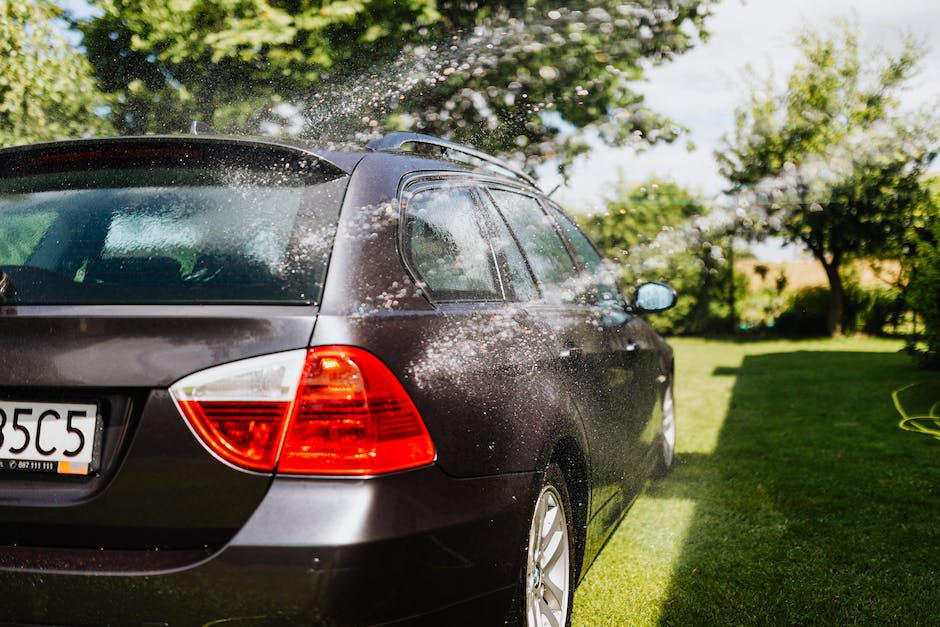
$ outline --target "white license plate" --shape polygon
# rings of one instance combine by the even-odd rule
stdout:
[[[93,404],[31,402],[21,402],[0,400],[0,470],[8,470],[85,475],[97,470],[100,454],[100,423],[97,406]]]

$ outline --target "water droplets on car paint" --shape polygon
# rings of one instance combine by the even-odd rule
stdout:
[[[415,286],[408,275],[402,275],[401,282],[393,282],[388,289],[372,296],[366,296],[353,314],[354,318],[382,312],[392,311],[398,309],[402,301],[413,296],[421,296],[421,289]]]
[[[429,339],[420,358],[410,364],[409,371],[417,385],[425,388],[437,385],[452,385],[456,383],[466,383],[465,378],[472,375],[473,370],[467,368],[479,359],[485,359],[490,364],[499,364],[507,369],[528,372],[536,371],[544,354],[543,337],[533,337],[532,332],[515,320],[520,311],[511,306],[506,306],[500,312],[461,316],[446,333],[441,333]]]
[[[398,220],[398,205],[394,200],[389,201],[375,205],[363,207],[353,219],[344,220],[336,236],[357,241],[364,239],[374,239],[396,225]]]

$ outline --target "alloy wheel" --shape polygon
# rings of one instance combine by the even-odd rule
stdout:
[[[530,529],[527,557],[526,584],[526,622],[529,627],[563,627],[566,623],[569,609],[571,580],[570,562],[571,558],[568,524],[561,494],[553,485],[547,484],[542,490],[537,501]]]

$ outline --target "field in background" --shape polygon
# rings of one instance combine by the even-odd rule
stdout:
[[[826,320],[829,301],[827,279],[821,264],[809,258],[782,262],[763,262],[752,259],[740,259],[735,262],[735,281],[737,288],[736,316],[741,329],[774,329],[782,337],[796,337],[810,335],[826,335]],[[843,329],[849,333],[861,332],[873,335],[898,335],[911,332],[913,321],[898,289],[900,266],[896,261],[858,260],[843,267],[841,271],[846,297]]]
[[[671,476],[647,487],[576,592],[573,625],[835,625],[940,624],[935,582],[940,581],[940,524],[940,438],[900,428],[891,393],[906,385],[907,413],[925,414],[940,398],[940,373],[915,370],[898,341],[858,338],[804,341],[738,342],[676,338],[679,436],[677,463]]]
[[[749,290],[773,285],[778,277],[782,275],[787,279],[786,287],[790,290],[797,290],[804,287],[815,286],[827,287],[828,283],[824,270],[819,262],[811,259],[782,262],[764,262],[753,259],[740,259],[735,262],[735,271],[747,278]],[[895,261],[876,261],[860,260],[854,262],[844,270],[844,277],[864,288],[888,288],[896,283],[900,265]],[[762,267],[766,269],[763,277],[755,268]]]

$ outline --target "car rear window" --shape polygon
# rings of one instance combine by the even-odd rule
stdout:
[[[0,267],[14,286],[16,304],[313,303],[319,300],[340,206],[343,177],[295,154],[259,149],[217,147],[180,150],[126,150],[123,160],[106,151],[37,156],[21,161],[15,176],[0,178]]]

